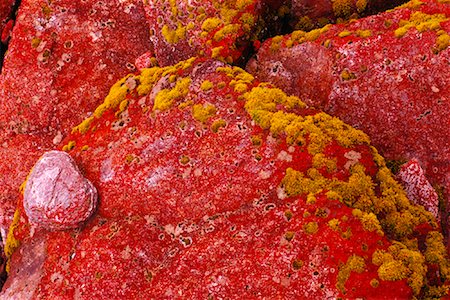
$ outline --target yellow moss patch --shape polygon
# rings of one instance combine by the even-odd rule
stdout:
[[[10,268],[10,258],[14,252],[20,245],[20,241],[15,238],[14,233],[14,232],[19,225],[20,218],[20,214],[19,210],[16,209],[13,219],[12,223],[9,228],[8,234],[6,239],[5,246],[4,250],[6,257],[8,260],[6,267],[6,270],[9,274]]]
[[[162,27],[162,31],[161,31],[164,38],[168,43],[173,44],[178,43],[178,42],[186,37],[186,32],[187,30],[185,26],[184,26],[180,23],[179,22],[176,29],[172,29],[165,25]]]
[[[177,81],[174,88],[170,89],[164,89],[158,92],[155,97],[153,109],[154,111],[157,110],[162,111],[167,110],[171,108],[175,100],[186,96],[189,91],[189,86],[192,80],[188,77],[182,79]]]
[[[223,24],[221,19],[214,17],[213,18],[209,18],[204,21],[201,26],[202,30],[207,31],[205,32],[210,32],[216,29],[221,25]]]
[[[431,15],[421,12],[415,12],[411,14],[411,15],[409,20],[402,20],[399,24],[399,28],[394,31],[394,35],[399,38],[404,36],[408,31],[408,30],[412,28],[416,28],[420,32],[431,30],[435,30],[436,31],[441,28],[440,23],[449,20],[444,14],[435,14]]]
[[[309,222],[303,226],[303,230],[308,234],[314,234],[318,232],[319,227],[317,222]]]
[[[202,123],[206,123],[210,117],[211,118],[216,112],[216,107],[213,105],[208,103],[204,105],[198,104],[194,105],[192,109],[192,114],[194,119]]]
[[[233,34],[237,34],[238,30],[239,30],[240,26],[239,24],[230,24],[225,26],[216,32],[213,37],[214,41],[218,42],[225,38],[228,35]]]
[[[220,128],[226,127],[227,123],[225,120],[221,119],[214,121],[211,126],[211,131],[215,133],[217,133],[218,132]]]
[[[383,280],[392,281],[407,279],[408,284],[412,289],[415,295],[419,294],[423,285],[425,284],[427,268],[425,264],[425,259],[419,251],[409,249],[403,244],[399,242],[394,242],[388,249],[388,251],[376,250],[372,256],[372,261],[375,265],[379,266],[378,273],[379,278]]]
[[[213,86],[214,86],[212,82],[208,80],[204,80],[206,81],[203,81],[200,87],[203,91],[207,91],[213,88]]]
[[[361,273],[365,271],[366,265],[364,260],[365,259],[361,257],[356,255],[351,255],[348,259],[346,263],[339,268],[339,272],[337,278],[336,288],[340,290],[341,292],[345,293],[345,284],[349,278],[351,274],[351,272]]]
[[[69,141],[68,144],[63,146],[62,150],[65,151],[69,151],[73,149],[76,145],[75,141]]]
[[[362,211],[359,209],[353,209],[352,214],[361,221],[361,225],[362,224],[364,229],[370,232],[377,232],[378,235],[383,236],[384,234],[380,223],[378,219],[375,214],[371,213],[367,213]]]

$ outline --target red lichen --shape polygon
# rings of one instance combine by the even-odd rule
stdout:
[[[121,77],[134,70],[134,61],[139,55],[150,50],[148,30],[141,1],[69,1],[65,0],[45,1],[22,0],[0,80],[0,156],[2,160],[0,164],[0,183],[2,187],[0,194],[0,231],[4,234],[11,222],[19,194],[18,188],[37,159],[47,150],[54,148],[70,132],[70,128],[91,114],[93,110],[106,95],[111,84]]]
[[[445,293],[442,283],[448,276],[448,264],[436,223],[424,209],[411,204],[363,133],[317,110],[305,108],[304,102],[266,84],[261,84],[248,73],[216,61],[198,59],[183,62],[174,67],[145,69],[141,73],[126,77],[113,86],[104,103],[65,140],[65,148],[99,191],[100,201],[98,212],[81,230],[57,233],[33,231],[20,205],[7,248],[11,256],[11,272],[3,295],[22,295],[17,279],[28,271],[37,279],[26,285],[32,298],[135,298],[152,297],[164,299],[207,298],[258,298],[278,296],[285,299],[337,297],[379,297],[383,298],[437,295]],[[11,247],[26,249],[37,240],[43,241],[46,253],[38,268],[33,272],[21,262],[24,251],[14,251]],[[425,270],[433,265],[441,270],[431,277]]]
[[[449,106],[450,77],[447,72],[450,53],[448,46],[450,41],[450,6],[447,1],[429,0],[425,1],[412,1],[394,10],[348,23],[330,26],[307,33],[298,31],[286,36],[273,38],[263,45],[255,58],[246,68],[259,79],[271,82],[287,92],[295,94],[310,105],[321,109],[364,131],[370,136],[373,143],[389,161],[406,161],[416,158],[424,170],[427,178],[435,187],[444,188],[444,199],[447,206],[450,200],[450,149],[448,141],[450,130],[448,114]]]

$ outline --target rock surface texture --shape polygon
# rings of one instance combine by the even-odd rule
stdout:
[[[299,99],[254,78],[243,70],[214,60],[191,59],[170,67],[144,69],[139,73],[125,77],[114,85],[103,103],[65,139],[63,148],[73,157],[85,177],[95,185],[100,196],[99,208],[93,219],[80,230],[54,232],[42,230],[30,223],[20,203],[8,237],[6,251],[10,259],[10,275],[0,298],[17,297],[43,299],[119,299],[125,297],[137,299],[150,295],[159,299],[214,298],[265,298],[278,297],[286,299],[335,297],[392,299],[416,296],[427,297],[445,295],[448,272],[448,262],[442,236],[432,215],[419,206],[412,205],[365,134],[322,112],[309,108]],[[28,277],[26,288],[20,283]]]
[[[448,66],[450,58],[450,5],[448,1],[428,0],[410,2],[391,11],[345,24],[329,26],[306,33],[299,30],[289,35],[276,37],[266,42],[255,57],[247,66],[247,70],[261,80],[268,81],[288,92],[298,96],[309,105],[319,108],[366,132],[371,138],[372,142],[387,159],[399,163],[416,159],[433,186],[443,193],[443,204],[448,207],[450,199],[450,119],[447,113],[450,109],[450,72]],[[447,214],[444,210],[444,221]]]
[[[0,194],[0,231],[4,236],[12,219],[19,194],[19,187],[35,162],[45,151],[55,148],[69,132],[71,127],[90,115],[107,94],[110,87],[116,80],[135,70],[134,62],[136,58],[150,49],[149,36],[141,1],[70,1],[64,0],[50,1],[40,1],[22,0],[13,34],[0,78],[0,164],[0,183],[2,187]]]
[[[13,299],[430,299],[448,297],[450,264],[437,208],[439,195],[428,181],[445,188],[445,181],[432,171],[436,162],[445,162],[445,147],[439,139],[448,127],[435,132],[437,120],[445,122],[446,95],[448,60],[448,0],[411,1],[401,8],[365,19],[269,39],[248,67],[257,77],[238,67],[261,45],[259,39],[284,30],[290,1],[239,0],[235,1],[136,0],[98,1],[22,1],[0,83],[0,185],[1,230],[11,223],[5,240],[4,257],[0,255],[0,285],[4,268],[9,274],[0,295],[0,300]],[[394,175],[367,135],[357,128],[364,128],[372,135],[383,130],[390,141],[375,135],[373,140],[389,158],[391,168],[416,155]],[[381,1],[332,1],[333,5],[367,6]],[[428,144],[418,150],[406,143],[425,137]],[[344,118],[343,111],[347,112],[353,127],[322,109]],[[439,164],[437,172],[445,171],[446,165]]]

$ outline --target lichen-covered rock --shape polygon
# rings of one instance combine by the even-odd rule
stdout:
[[[436,0],[410,1],[394,10],[348,23],[330,26],[309,32],[297,31],[289,35],[275,37],[264,44],[255,58],[247,65],[247,70],[262,80],[271,82],[287,92],[298,96],[309,105],[319,108],[366,132],[371,138],[372,142],[388,160],[403,162],[417,158],[430,182],[440,190],[443,186],[446,204],[450,204],[450,145],[447,140],[450,135],[450,119],[447,113],[450,109],[450,76],[448,65],[450,58],[450,5],[448,1]]]
[[[198,55],[203,55],[229,62],[241,63],[245,61],[246,56],[251,48],[252,42],[258,39],[265,27],[265,19],[269,19],[280,5],[277,1],[269,0],[244,0],[232,1],[210,0],[204,1],[164,0],[150,0],[145,2],[145,7],[150,27],[151,39],[154,46],[156,58],[161,66],[171,65]]]
[[[7,241],[6,252],[10,260],[10,276],[0,297],[62,298],[66,299],[139,298],[175,299],[226,298],[232,299],[275,297],[286,299],[339,297],[358,298],[393,298],[442,296],[446,294],[446,283],[449,273],[446,252],[438,226],[431,215],[422,207],[412,205],[365,134],[322,112],[307,107],[298,97],[290,96],[266,83],[261,83],[241,69],[214,60],[192,59],[171,67],[143,69],[139,74],[126,76],[114,85],[103,103],[65,139],[63,148],[73,157],[85,177],[97,187],[100,198],[98,211],[82,229],[55,233],[36,228],[29,222],[20,201]]]
[[[107,94],[110,86],[118,79],[135,70],[134,63],[137,57],[150,50],[149,34],[141,1],[69,1],[65,0],[45,1],[22,0],[13,34],[0,78],[0,130],[0,183],[2,187],[0,194],[0,231],[5,232],[10,224],[19,195],[18,188],[35,162],[46,150],[54,148],[69,133],[68,129],[89,116]]]
[[[291,13],[294,21],[294,25],[297,29],[308,30],[323,26],[327,24],[359,17],[366,16],[370,14],[374,14],[396,6],[407,1],[403,0],[291,0]]]

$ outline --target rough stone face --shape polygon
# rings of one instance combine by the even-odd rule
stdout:
[[[56,147],[69,132],[71,127],[88,117],[107,94],[110,87],[116,80],[135,70],[134,62],[137,57],[150,50],[149,34],[141,1],[70,1],[64,0],[46,1],[22,0],[0,80],[0,169],[0,183],[2,187],[0,194],[0,231],[4,234],[11,222],[19,194],[18,188],[25,179],[32,166],[43,153]]]
[[[94,212],[97,206],[98,196],[95,187],[86,179],[83,176],[73,160],[66,152],[58,151],[48,151],[42,156],[33,168],[28,178],[24,191],[24,208],[29,221],[35,225],[40,226],[48,230],[63,230],[76,228],[83,224]]]
[[[268,81],[288,92],[298,96],[308,104],[321,109],[364,131],[370,136],[373,143],[387,159],[398,163],[417,158],[431,184],[440,189],[444,188],[444,200],[450,204],[450,147],[447,139],[450,134],[450,120],[447,113],[450,109],[450,78],[448,70],[450,33],[450,6],[448,1],[428,0],[419,2],[412,1],[394,10],[348,23],[330,26],[307,33],[298,31],[286,36],[273,38],[263,45],[256,56],[247,66],[247,70],[261,80]]]
[[[53,299],[136,298],[154,297],[159,299],[216,298],[240,299],[278,297],[285,299],[341,297],[355,298],[376,297],[384,299],[440,296],[446,293],[442,286],[449,274],[446,253],[438,227],[432,216],[421,207],[412,205],[365,134],[322,112],[309,108],[296,97],[290,96],[268,84],[263,84],[241,69],[213,60],[193,59],[172,67],[144,69],[138,74],[127,76],[115,84],[103,103],[64,140],[64,148],[98,190],[100,201],[98,211],[83,229],[56,232],[33,229],[20,202],[8,238],[6,251],[11,260],[9,277],[0,299],[21,295],[25,281],[32,297]],[[46,251],[37,268],[32,268],[27,258],[41,242]],[[24,281],[27,275],[34,280]]]

